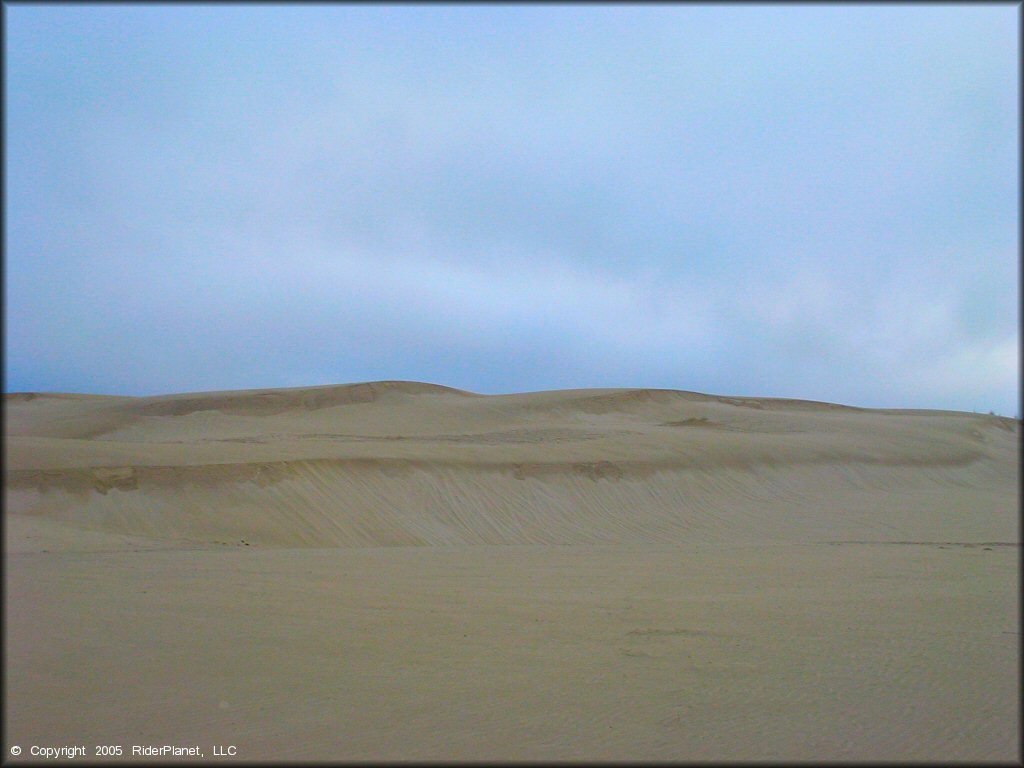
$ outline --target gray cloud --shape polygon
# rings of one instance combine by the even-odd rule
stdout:
[[[399,378],[428,380],[487,392],[583,386],[652,386],[836,400],[853,404],[1017,410],[1017,15],[1011,7],[610,6],[576,7],[13,7],[8,10],[8,199],[6,388],[141,393]]]

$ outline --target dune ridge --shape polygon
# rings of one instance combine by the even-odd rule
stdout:
[[[873,410],[812,401],[726,397],[663,389],[568,390],[507,395],[481,395],[432,384],[388,381],[349,385],[140,397],[105,397],[19,393],[5,395],[7,423],[6,498],[10,513],[83,531],[176,540],[200,545],[244,539],[253,546],[326,547],[635,543],[932,539],[1011,541],[1018,535],[1014,513],[1020,424],[1008,419],[953,412]],[[952,513],[971,497],[971,514]]]

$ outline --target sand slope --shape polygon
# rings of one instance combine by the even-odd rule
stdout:
[[[392,545],[670,543],[863,540],[1017,541],[1016,492],[1019,436],[1013,420],[951,412],[875,411],[802,401],[719,397],[665,390],[582,390],[485,397],[430,384],[381,382],[346,386],[132,398],[6,395],[7,446],[5,487],[9,512],[84,530],[205,544],[243,539],[254,546],[387,546]]]
[[[898,760],[1019,761],[1019,421],[955,412],[866,410],[825,403],[642,389],[580,390],[487,396],[412,381],[136,398],[22,393],[5,396],[6,753],[33,745],[102,745],[198,745],[210,761],[214,746],[235,745],[240,760],[672,760]]]

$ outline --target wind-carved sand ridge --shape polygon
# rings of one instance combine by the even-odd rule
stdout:
[[[420,382],[390,382],[136,398],[18,392],[5,395],[5,487],[11,727],[21,741],[125,739],[124,727],[155,741],[235,740],[242,759],[1016,759],[1018,501],[1020,422],[1011,419],[945,411],[863,409],[827,403],[650,389],[573,390],[490,396]]]

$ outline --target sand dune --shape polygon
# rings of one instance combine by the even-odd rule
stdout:
[[[1015,673],[1020,422],[961,412],[865,409],[818,402],[648,389],[591,389],[488,396],[412,381],[353,385],[129,397],[29,393],[5,394],[5,515],[9,576],[11,738],[137,738],[247,742],[242,759],[761,759],[1015,759],[1018,700],[1006,680]],[[49,694],[70,688],[93,705],[78,709]],[[284,615],[294,627],[245,632],[248,621],[275,622]],[[101,664],[103,681],[82,673],[76,664]],[[270,661],[270,648],[291,643],[294,651]],[[170,636],[192,655],[169,652]],[[133,712],[132,735],[117,728]],[[130,609],[138,631],[122,626]]]
[[[350,546],[654,542],[879,540],[901,539],[1015,540],[1016,425],[1012,420],[956,413],[863,410],[810,402],[717,397],[663,390],[584,390],[487,397],[427,384],[382,382],[361,385],[136,398],[7,395],[7,476],[9,511],[87,530],[178,539],[195,545],[242,537],[255,546]],[[876,514],[865,513],[871,495],[886,502]]]

